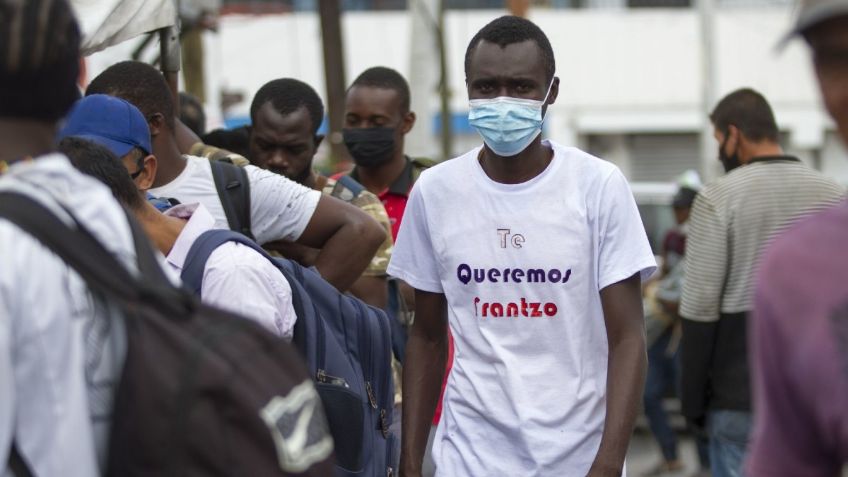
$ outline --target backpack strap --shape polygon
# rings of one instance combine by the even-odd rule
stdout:
[[[298,283],[293,272],[297,270],[297,265],[286,259],[280,259],[273,257],[253,240],[239,233],[225,229],[212,229],[204,232],[197,238],[188,251],[181,275],[184,286],[196,296],[200,298],[205,267],[208,260],[214,250],[225,243],[232,242],[247,246],[259,253],[273,264],[290,284],[292,289],[292,304],[298,318],[305,316],[304,300],[299,289],[295,284]],[[294,331],[293,342],[301,350],[306,349],[305,344],[308,333],[305,328],[310,325],[304,324],[304,320],[298,319]]]
[[[39,241],[78,273],[89,286],[115,299],[131,304],[154,303],[170,315],[181,316],[194,305],[190,296],[173,287],[162,270],[149,242],[141,230],[141,226],[128,216],[138,260],[140,279],[134,276],[86,229],[70,214],[77,226],[69,226],[36,200],[18,193],[0,192],[0,216],[8,220]]]
[[[251,239],[235,231],[224,229],[210,229],[199,235],[188,251],[181,275],[184,284],[193,294],[200,296],[206,263],[213,252],[224,243],[233,242],[248,246],[262,255],[268,260],[275,264],[275,259]]]
[[[250,187],[247,172],[241,167],[221,161],[209,161],[214,182],[230,228],[247,236],[253,238],[251,230],[250,197]]]
[[[366,190],[364,186],[360,183],[348,175],[343,175],[336,179],[337,183],[350,190],[354,198],[359,196],[362,192]]]
[[[19,451],[16,441],[13,440],[8,461],[8,469],[11,470],[13,476],[18,477],[33,477],[32,472]]]

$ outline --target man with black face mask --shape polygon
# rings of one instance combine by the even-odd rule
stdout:
[[[361,73],[347,90],[345,106],[345,120],[343,134],[345,144],[356,166],[350,175],[382,200],[391,221],[393,238],[397,236],[409,192],[421,171],[434,164],[430,161],[410,158],[404,154],[404,136],[415,126],[416,114],[410,110],[410,94],[407,82],[398,72],[386,67],[372,67]]]
[[[712,473],[715,477],[740,476],[751,422],[751,410],[746,331],[748,313],[752,308],[754,271],[762,250],[778,233],[803,216],[837,202],[844,196],[844,189],[835,182],[803,164],[795,157],[784,155],[779,143],[779,131],[772,111],[764,96],[750,89],[741,89],[730,94],[720,101],[710,116],[719,148],[719,157],[728,174],[703,188],[693,205],[687,242],[687,262],[680,308],[683,323],[681,383],[682,413],[697,427],[705,428],[709,436]]]
[[[431,160],[410,158],[404,154],[404,136],[412,130],[417,116],[410,109],[410,93],[408,83],[397,71],[384,67],[372,67],[360,74],[349,87],[346,94],[343,136],[345,144],[356,166],[349,175],[381,200],[391,223],[392,239],[396,239],[405,210],[409,193],[421,172],[434,164]],[[392,280],[390,284],[388,311],[406,326],[411,320],[411,310],[414,306],[414,292],[400,280]],[[393,339],[397,358],[403,360],[405,341],[405,332],[401,327],[393,326]]]

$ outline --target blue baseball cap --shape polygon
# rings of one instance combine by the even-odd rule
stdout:
[[[151,139],[148,124],[141,112],[134,106],[123,99],[101,94],[94,94],[83,98],[76,102],[67,117],[64,127],[59,131],[58,140],[71,136],[86,139],[104,146],[120,158],[124,156],[136,147],[148,154],[152,153]]]

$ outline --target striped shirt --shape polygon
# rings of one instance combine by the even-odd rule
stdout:
[[[702,322],[717,322],[721,313],[747,312],[752,308],[753,294],[753,281],[759,256],[769,242],[799,218],[837,203],[845,196],[845,188],[790,156],[758,157],[705,187],[695,200],[692,211],[686,253],[687,261],[680,313],[684,318]]]

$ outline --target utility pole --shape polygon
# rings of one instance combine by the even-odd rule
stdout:
[[[447,61],[447,49],[445,37],[445,4],[446,0],[439,0],[439,4],[437,24],[437,36],[439,56],[440,74],[439,90],[440,96],[440,114],[442,119],[441,136],[442,156],[444,160],[453,157],[453,140],[452,117],[450,106],[450,86]]]
[[[702,72],[701,79],[702,83],[701,112],[702,127],[700,141],[701,176],[705,184],[718,176],[718,162],[716,158],[717,151],[712,126],[709,115],[716,100],[717,77],[714,50],[714,34],[715,0],[697,0],[700,24],[702,55],[701,60]]]
[[[342,134],[346,81],[341,26],[341,0],[318,0],[318,6],[321,24],[325,77],[329,123],[329,133],[327,137],[331,150],[330,162],[334,165],[344,157],[344,150]]]
[[[409,80],[412,98],[412,110],[418,114],[419,120],[418,125],[407,137],[407,148],[423,155],[434,154],[432,138],[428,123],[433,111],[433,94],[438,87],[440,118],[440,159],[444,160],[453,157],[453,133],[450,104],[451,94],[447,58],[448,54],[445,37],[445,18],[446,0],[410,0],[409,7],[411,22],[411,59]]]
[[[405,136],[405,149],[412,156],[437,158],[440,152],[432,136],[433,132],[430,121],[435,112],[435,94],[439,88],[439,74],[436,67],[440,62],[437,36],[439,33],[436,19],[439,0],[411,0],[407,3],[410,22],[410,58],[408,79],[411,97],[411,110],[415,112],[418,118],[416,126]]]

